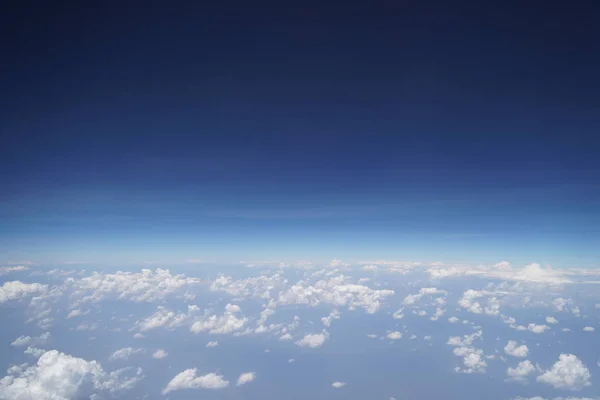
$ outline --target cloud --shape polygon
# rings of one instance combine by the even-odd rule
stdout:
[[[244,317],[238,317],[235,315],[241,311],[240,306],[228,304],[225,308],[226,310],[222,316],[213,315],[209,316],[204,316],[202,317],[191,325],[190,331],[194,333],[198,333],[207,331],[212,334],[228,334],[241,330],[248,321],[248,319]]]
[[[30,268],[29,267],[22,265],[18,266],[16,266],[0,267],[0,276],[14,272],[18,272],[27,270]]]
[[[322,303],[331,304],[337,306],[346,306],[351,310],[358,308],[363,308],[368,313],[374,313],[378,311],[383,300],[387,297],[394,295],[394,290],[379,290],[370,288],[364,285],[350,283],[351,279],[343,275],[339,275],[328,279],[319,280],[311,286],[302,280],[286,290],[280,292],[275,304],[280,305],[302,304],[316,307]]]
[[[485,372],[487,365],[486,361],[483,358],[483,350],[470,347],[458,347],[453,350],[453,352],[456,356],[463,357],[463,362],[464,368],[456,367],[454,371],[468,374],[477,373],[481,373]]]
[[[332,383],[332,387],[333,387],[337,389],[342,387],[346,385],[346,383],[344,382],[337,381]]]
[[[48,290],[48,285],[41,284],[37,283],[32,283],[30,284],[19,281],[10,281],[4,283],[0,288],[0,304],[9,301],[16,300],[20,300],[31,296],[37,293],[42,293]]]
[[[388,333],[386,337],[391,340],[398,340],[402,338],[402,333],[398,331],[395,331]]]
[[[199,309],[197,306],[190,305],[188,309],[187,313],[180,313],[178,314],[162,306],[158,306],[155,313],[141,321],[136,322],[136,325],[142,332],[163,327],[167,329],[173,329],[185,325],[190,321],[192,317]]]
[[[162,392],[163,396],[164,395],[173,391],[184,389],[222,389],[228,386],[229,382],[223,379],[223,375],[218,375],[214,373],[209,373],[202,376],[197,376],[197,368],[188,369],[178,374],[170,381]]]
[[[459,299],[458,304],[463,308],[470,312],[475,314],[479,314],[498,315],[500,311],[500,305],[498,299],[494,297],[487,299],[487,306],[483,306],[477,299],[478,299],[487,295],[493,295],[495,292],[478,291],[470,289],[464,292],[462,297]]]
[[[507,372],[508,377],[512,380],[524,382],[527,376],[538,370],[528,359],[519,363],[516,368],[508,367]]]
[[[529,351],[527,346],[526,345],[522,345],[518,346],[516,341],[508,341],[507,345],[504,348],[504,352],[509,355],[516,357],[525,357],[527,356]]]
[[[14,340],[11,344],[11,346],[16,347],[33,346],[37,346],[46,344],[49,339],[51,335],[49,331],[37,337],[21,336]]]
[[[448,321],[451,323],[456,323],[460,321],[459,318],[454,317],[450,317],[449,319],[448,317]]]
[[[590,326],[587,326],[583,328],[583,331],[587,332],[591,332],[595,331],[595,328]]]
[[[115,361],[116,360],[127,360],[130,356],[141,353],[143,353],[146,351],[144,349],[140,348],[126,347],[128,348],[123,348],[116,351],[110,356],[109,355],[109,360]]]
[[[551,317],[546,317],[546,323],[553,324],[557,324],[558,322],[559,321],[555,318],[550,316]]]
[[[95,272],[90,276],[72,282],[73,292],[71,296],[76,305],[87,302],[97,302],[108,299],[128,300],[134,302],[154,302],[162,300],[171,295],[184,295],[187,289],[199,285],[202,281],[196,278],[189,278],[182,274],[172,275],[169,270],[159,269],[154,270],[144,269],[139,273],[119,271],[112,274],[107,274]]]
[[[474,341],[483,338],[483,331],[480,330],[472,334],[468,334],[463,336],[464,337],[456,336],[450,337],[447,342],[448,345],[455,346],[468,347],[472,345]]]
[[[556,388],[564,389],[579,390],[591,384],[590,382],[591,374],[587,368],[578,357],[572,354],[561,354],[558,361],[554,364],[550,370],[545,371],[542,375],[538,376],[537,381],[548,384]]]
[[[540,325],[531,323],[526,326],[521,325],[514,327],[517,330],[523,331],[527,330],[532,332],[538,334],[542,333],[550,329],[550,327],[546,325]]]
[[[90,310],[85,310],[87,311],[83,312],[79,309],[72,309],[66,317],[68,319],[75,317],[82,316],[86,315],[90,313]]]
[[[424,296],[443,295],[447,293],[445,290],[441,290],[437,288],[433,287],[427,287],[425,288],[421,288],[417,294],[411,294],[405,297],[403,304],[407,305],[411,305],[417,302],[420,298]]]
[[[256,377],[256,373],[254,372],[245,372],[247,373],[242,373],[237,380],[236,386],[241,386],[245,384],[253,381]]]
[[[393,313],[393,319],[402,319],[404,316],[403,312],[404,308],[402,307]]]
[[[12,368],[8,369],[9,374],[0,380],[0,398],[27,400],[59,400],[77,398],[89,398],[92,394],[103,393],[108,393],[112,395],[131,389],[144,377],[140,368],[132,377],[125,374],[131,369],[122,369],[107,373],[97,361],[89,361],[53,350],[41,354],[36,365],[19,368]]]
[[[156,359],[162,359],[168,356],[168,352],[162,349],[157,349],[152,355],[153,358]]]
[[[29,355],[37,359],[38,359],[47,351],[45,350],[29,346],[24,352],[24,354]]]
[[[291,334],[287,333],[285,334],[281,336],[280,336],[279,340],[284,341],[292,340],[293,338]]]
[[[209,348],[211,347],[215,347],[219,345],[219,342],[217,341],[209,341],[206,345],[205,347]]]
[[[325,333],[321,333],[319,334],[308,334],[298,341],[295,344],[301,347],[316,348],[322,346],[329,336]]]

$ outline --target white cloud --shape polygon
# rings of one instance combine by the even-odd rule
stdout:
[[[460,321],[459,318],[454,317],[450,317],[449,319],[448,317],[448,321],[451,323],[456,323]]]
[[[295,361],[295,359],[291,358],[292,359],[288,359],[288,363],[294,363]]]
[[[578,390],[591,384],[590,382],[591,374],[587,368],[578,357],[572,354],[561,354],[558,361],[553,365],[551,369],[546,371],[536,379],[539,381],[551,385],[556,388]]]
[[[33,346],[37,346],[46,344],[49,339],[51,335],[50,332],[46,332],[41,335],[37,337],[21,336],[14,340],[11,344],[11,346],[16,347]]]
[[[590,332],[596,331],[595,330],[595,328],[590,326],[587,326],[583,328],[583,331]]]
[[[241,373],[237,381],[236,386],[240,386],[253,381],[256,377],[256,373],[252,372]]]
[[[414,294],[407,295],[403,301],[404,305],[411,305],[416,303],[421,297],[425,296],[444,295],[448,293],[444,290],[441,290],[435,287],[426,287],[420,289],[418,293],[413,295]]]
[[[219,342],[217,341],[209,341],[206,345],[207,348],[214,347],[218,346],[219,344]]]
[[[516,357],[525,357],[527,356],[529,351],[527,346],[526,345],[522,345],[518,346],[516,341],[508,341],[507,345],[504,348],[504,352],[509,355]]]
[[[156,312],[143,320],[136,323],[137,326],[142,332],[163,327],[167,329],[172,329],[188,324],[192,317],[199,309],[195,306],[188,306],[188,312],[178,314],[162,306],[158,306]]]
[[[187,389],[222,389],[228,386],[229,382],[223,379],[223,375],[218,375],[214,373],[210,373],[202,376],[197,376],[197,368],[188,369],[180,373],[173,378],[162,391],[163,395],[176,390]]]
[[[455,367],[455,371],[458,372],[470,374],[473,373],[481,373],[485,372],[487,365],[486,361],[482,358],[483,354],[483,350],[470,347],[458,347],[453,350],[453,352],[456,356],[463,357],[463,362],[464,368]]]
[[[19,281],[10,281],[4,283],[0,288],[0,304],[8,301],[15,300],[20,300],[31,296],[37,293],[42,293],[48,290],[48,285],[45,285],[37,283],[32,283],[30,284]]]
[[[3,275],[13,272],[15,272],[24,271],[29,269],[29,267],[21,265],[22,266],[16,266],[0,267],[0,276]]]
[[[367,334],[367,337],[371,339],[377,339],[378,337],[378,335],[376,334]]]
[[[376,265],[367,265],[362,268],[364,271],[375,272],[379,269],[378,268]]]
[[[116,351],[110,356],[109,357],[110,360],[126,360],[131,356],[136,354],[143,353],[145,350],[141,348],[126,347],[128,348],[123,348]]]
[[[337,306],[346,306],[351,310],[358,308],[362,308],[369,313],[374,313],[378,311],[383,300],[387,297],[394,295],[394,290],[379,290],[370,288],[364,285],[350,283],[351,279],[343,275],[317,281],[312,286],[303,281],[298,282],[286,290],[280,292],[278,297],[274,304],[279,305],[303,304],[315,307],[322,303],[331,304]]]
[[[162,359],[168,356],[168,352],[162,349],[157,349],[152,355],[153,358],[156,359]]]
[[[90,276],[74,281],[72,297],[76,304],[88,302],[96,302],[113,298],[138,302],[153,302],[162,300],[169,296],[178,294],[183,296],[186,290],[201,283],[200,279],[187,277],[182,274],[172,275],[169,270],[159,269],[153,270],[145,269],[137,273],[120,271],[110,274],[95,272]]]
[[[298,341],[295,344],[301,347],[317,348],[324,344],[328,337],[327,333],[321,333],[319,334],[308,334]]]
[[[498,315],[500,311],[500,306],[499,301],[496,297],[492,297],[487,299],[487,306],[484,306],[477,300],[487,295],[495,294],[493,292],[479,291],[469,289],[463,293],[463,296],[459,299],[458,304],[463,308],[470,312],[475,314],[479,314]]]
[[[404,308],[401,308],[399,309],[393,313],[393,319],[402,319],[404,316],[403,312]]]
[[[214,280],[210,286],[210,290],[215,291],[220,291],[225,292],[233,296],[244,297],[250,297],[266,299],[270,299],[274,291],[275,291],[287,282],[280,274],[275,274],[271,276],[261,276],[238,280],[234,280],[233,278],[226,276],[222,276]]]
[[[340,318],[340,314],[338,310],[336,309],[335,309],[326,317],[321,318],[322,323],[327,327],[330,327],[331,323],[334,319],[338,319]]]
[[[8,369],[9,374],[0,380],[0,398],[27,400],[63,400],[75,398],[86,398],[98,393],[107,392],[112,395],[132,388],[143,378],[142,370],[138,369],[133,376],[123,376],[131,369],[122,369],[111,372],[104,371],[101,365],[95,361],[88,361],[59,352],[55,350],[50,350],[41,355],[36,365],[24,368],[12,368]]]
[[[285,334],[281,336],[280,336],[279,340],[284,341],[288,341],[293,339],[292,335],[288,333]]]
[[[38,359],[47,351],[45,350],[29,346],[24,352],[24,354],[29,355]]]
[[[69,319],[75,317],[82,316],[86,315],[90,313],[90,310],[85,310],[87,311],[83,312],[79,309],[74,309],[70,311],[66,318]]]
[[[558,322],[559,321],[555,318],[550,316],[551,317],[546,317],[546,319],[545,319],[547,323],[552,324],[557,324]]]
[[[474,341],[483,337],[483,332],[480,330],[469,335],[465,335],[462,337],[458,336],[450,337],[447,342],[447,344],[453,346],[468,347],[472,345]]]
[[[194,333],[198,333],[207,331],[211,334],[228,334],[241,330],[248,321],[248,319],[244,317],[238,317],[237,315],[241,310],[239,306],[233,306],[228,304],[225,311],[222,316],[213,315],[209,316],[203,316],[192,324],[189,330]]]
[[[398,331],[394,331],[389,333],[388,333],[386,337],[389,339],[394,340],[398,340],[402,338],[402,333]]]
[[[337,381],[332,383],[332,387],[337,388],[335,389],[340,388],[346,385],[346,383],[344,382]]]
[[[536,371],[537,369],[528,359],[519,363],[516,368],[509,367],[507,370],[507,374],[509,379],[519,381],[525,381],[526,377]]]
[[[552,301],[554,306],[557,311],[565,311],[566,307],[566,306],[571,304],[571,300],[570,299],[558,298]]]

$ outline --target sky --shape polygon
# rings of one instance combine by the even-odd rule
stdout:
[[[538,2],[468,2],[457,4],[434,2],[316,3],[259,5],[246,3],[125,6],[71,2],[34,8],[17,4],[2,15],[3,59],[0,130],[3,138],[0,148],[0,263],[55,266],[71,263],[119,266],[153,264],[167,267],[193,260],[216,264],[267,261],[291,263],[302,259],[326,263],[335,257],[354,262],[380,259],[491,265],[504,260],[521,266],[534,262],[559,268],[599,266],[600,145],[599,126],[600,8],[591,1],[557,5]]]

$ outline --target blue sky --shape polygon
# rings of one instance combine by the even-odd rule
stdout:
[[[48,11],[54,18],[36,18],[37,11],[15,9],[11,21],[33,14],[32,26],[5,24],[15,39],[5,51],[14,62],[1,66],[5,80],[0,127],[3,133],[0,211],[0,261],[58,264],[68,261],[114,264],[181,263],[190,258],[218,262],[252,259],[388,259],[486,263],[508,260],[520,264],[536,261],[560,267],[598,265],[600,206],[598,87],[598,29],[586,7],[532,9],[500,5],[493,12],[483,6],[449,7],[442,2],[435,6],[375,6],[367,11],[349,3],[342,13],[337,6],[320,4],[318,12],[270,8],[265,12],[240,4],[240,15],[228,15],[217,5],[190,6],[187,10],[149,10],[139,15],[115,8],[91,16],[79,5],[69,5],[64,12]]]

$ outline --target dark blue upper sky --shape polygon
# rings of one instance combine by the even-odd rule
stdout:
[[[24,259],[48,264],[71,260],[106,262],[176,261],[191,258],[234,260],[246,258],[385,258],[431,260],[545,262],[555,265],[599,265],[600,231],[600,6],[586,1],[555,5],[543,2],[386,2],[368,3],[246,3],[167,5],[161,2],[79,3],[10,9],[2,15],[1,132],[0,262]]]

